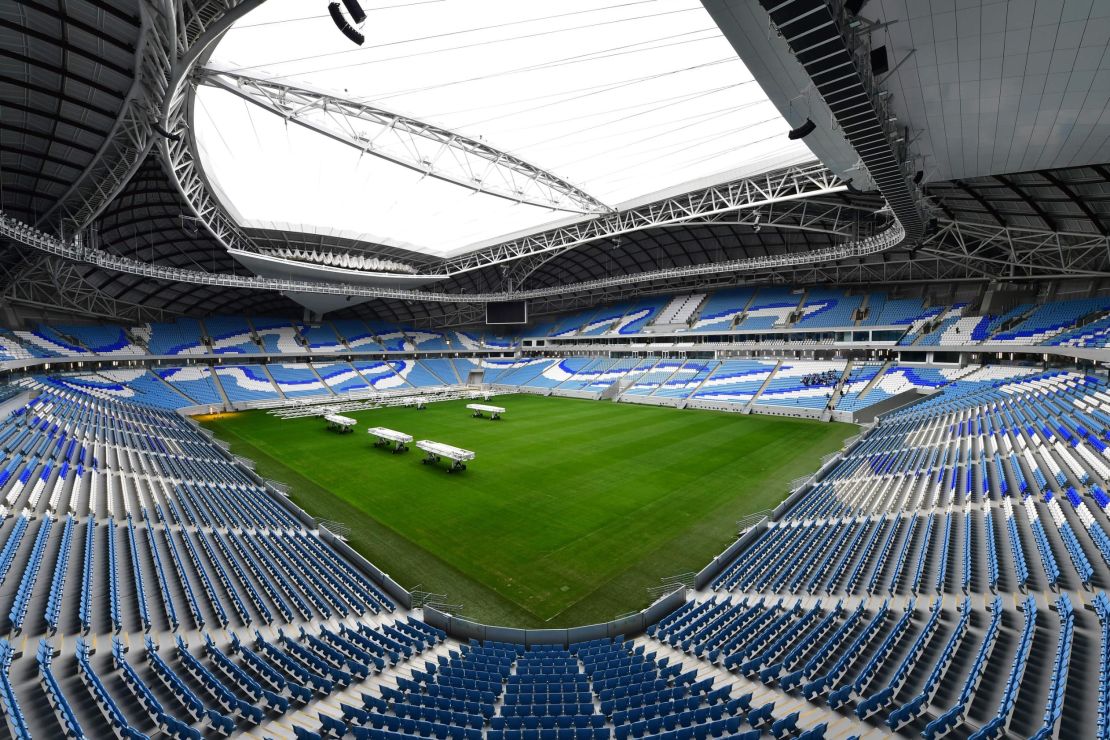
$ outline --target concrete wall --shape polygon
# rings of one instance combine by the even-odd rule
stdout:
[[[320,538],[339,553],[343,557],[367,576],[384,590],[386,594],[404,608],[412,609],[412,599],[411,594],[387,574],[380,570],[342,540],[326,529],[320,528],[319,533]]]
[[[740,552],[759,537],[767,528],[768,519],[765,519],[756,525],[750,528],[721,553],[706,565],[695,577],[695,590],[701,590],[707,588],[712,581],[727,567]]]
[[[242,459],[235,456],[221,445],[222,455],[235,464],[256,484],[266,489],[272,499],[310,531],[316,530],[320,538],[383,590],[390,597],[406,609],[411,608],[412,601],[410,593],[339,538],[329,531],[320,527],[315,519],[289,499],[286,495],[272,486],[252,469],[242,464]],[[210,438],[214,438],[211,432],[189,419],[203,433]]]
[[[751,407],[751,413],[766,415],[820,420],[825,412],[825,409],[816,409],[781,406],[769,404],[753,404]]]
[[[757,538],[767,527],[770,522],[780,520],[784,514],[807,494],[837,466],[844,457],[850,453],[863,442],[876,425],[871,425],[853,439],[840,451],[827,460],[807,482],[794,491],[773,510],[770,517],[748,530],[703,568],[696,576],[694,587],[700,590],[710,583],[731,563],[740,552]]]
[[[683,399],[664,397],[624,395],[620,397],[619,402],[624,403],[631,403],[643,405],[678,407],[679,404]]]
[[[686,601],[685,589],[680,588],[661,598],[642,611],[604,623],[563,629],[525,629],[486,625],[450,615],[428,606],[423,609],[424,622],[443,630],[450,636],[463,642],[472,639],[531,645],[564,645],[598,639],[611,638],[620,635],[631,637],[642,633],[649,626],[676,609]]]
[[[562,397],[583,399],[590,400],[598,400],[601,394],[600,392],[579,390],[563,390],[555,389],[551,391],[551,395]]]
[[[852,420],[858,423],[868,423],[880,416],[890,412],[919,402],[929,397],[933,393],[916,389],[912,389],[903,392],[850,414]]]

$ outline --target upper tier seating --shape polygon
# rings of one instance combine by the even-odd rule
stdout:
[[[63,335],[72,337],[93,353],[111,355],[140,355],[147,354],[146,349],[131,342],[126,335],[125,330],[118,325],[105,324],[101,325],[60,325],[54,328]]]
[[[754,330],[784,327],[788,325],[789,317],[797,310],[804,291],[781,287],[768,286],[760,288],[748,308],[742,321],[735,328],[739,330]]]
[[[374,333],[363,322],[356,320],[335,320],[331,323],[339,337],[343,339],[350,349],[356,351],[380,351],[384,348],[374,337]]]
[[[482,332],[470,331],[456,331],[448,332],[452,338],[452,348],[471,350],[490,349],[499,350],[510,349],[516,345],[516,341],[510,338],[496,336]]]
[[[402,327],[378,321],[367,321],[367,325],[384,350],[393,352],[412,351],[412,346]]]
[[[868,307],[869,311],[867,318],[860,324],[865,326],[910,325],[915,322],[937,316],[944,311],[944,306],[934,306],[926,309],[920,297],[891,299],[882,293],[872,293],[869,297]]]
[[[72,357],[90,354],[89,350],[64,337],[56,330],[48,326],[40,324],[35,329],[28,331],[15,331],[14,334],[34,355],[42,357]]]
[[[695,331],[724,331],[730,329],[738,316],[742,315],[756,293],[756,289],[744,287],[719,291],[711,295],[704,303],[697,318],[691,328]]]
[[[701,293],[681,294],[670,299],[660,311],[654,322],[660,325],[678,325],[687,324],[697,311],[699,306],[706,299],[706,294]]]
[[[623,335],[630,335],[639,333],[648,325],[656,320],[667,301],[667,297],[651,297],[636,300],[629,305],[622,318],[618,320],[614,327],[617,333]]]
[[[805,302],[801,310],[801,317],[795,324],[795,328],[810,328],[814,329],[851,326],[855,325],[855,315],[863,303],[863,297],[856,295],[850,296],[838,289],[830,289],[810,288],[807,292]]]
[[[329,322],[316,325],[305,324],[300,326],[300,333],[307,343],[311,352],[323,354],[344,352],[347,348],[340,340]]]
[[[1038,307],[1020,323],[991,337],[990,341],[1024,344],[1039,344],[1063,331],[1085,317],[1110,310],[1110,298],[1088,298],[1051,302]]]
[[[216,354],[245,354],[258,353],[260,350],[254,339],[254,334],[250,324],[245,317],[237,316],[212,316],[204,319],[204,326],[211,344],[212,351]]]
[[[5,331],[0,330],[0,361],[28,359],[42,355],[36,355],[32,350],[25,346],[14,336]]]
[[[202,339],[204,331],[197,319],[181,318],[169,323],[151,323],[135,328],[135,334],[144,340],[151,353],[157,355],[200,354],[207,352]]]
[[[1053,337],[1045,343],[1050,345],[1095,348],[1103,348],[1110,344],[1110,316],[1105,316],[1089,323],[1060,333]]]
[[[305,352],[306,348],[300,341],[297,327],[289,322],[278,319],[262,318],[255,318],[251,320],[254,331],[262,342],[263,348],[266,352],[277,353]]]

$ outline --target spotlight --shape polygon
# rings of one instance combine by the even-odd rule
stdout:
[[[367,17],[363,9],[357,0],[343,0],[343,4],[352,18],[353,21],[357,24],[363,23]]]
[[[365,40],[365,36],[351,26],[342,15],[339,2],[331,2],[328,7],[332,19],[338,29],[353,42],[361,46]]]
[[[845,10],[851,15],[858,15],[867,0],[847,0],[844,5]]]
[[[791,130],[788,134],[788,139],[793,140],[801,139],[812,133],[816,129],[816,124],[811,119],[807,118],[803,124]]]
[[[924,174],[923,170],[918,170],[915,174],[913,178],[913,183],[916,185],[920,185],[923,179]]]

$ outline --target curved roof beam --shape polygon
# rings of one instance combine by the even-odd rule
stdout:
[[[160,125],[167,134],[158,144],[166,172],[193,213],[221,245],[254,250],[253,242],[225,211],[213,194],[196,158],[196,144],[192,131],[193,86],[188,79],[198,64],[202,64],[225,32],[240,18],[262,4],[266,0],[177,0],[185,6],[181,9],[186,22],[178,28],[176,39],[178,54],[160,110]]]
[[[34,229],[0,212],[0,236],[40,251],[113,271],[173,282],[219,287],[275,291],[281,293],[304,293],[446,303],[467,303],[540,298],[654,281],[675,280],[703,275],[782,269],[798,265],[821,263],[866,256],[889,249],[905,240],[905,230],[897,220],[888,228],[873,236],[816,250],[683,266],[523,291],[505,291],[485,293],[450,293],[327,282],[246,276],[170,267],[127,258],[98,249],[78,240],[67,242]]]
[[[516,156],[459,133],[365,103],[347,99],[316,89],[269,80],[208,66],[197,71],[197,83],[229,92],[269,112],[348,146],[362,153],[384,159],[430,177],[515,202],[572,213],[599,214],[614,210],[569,182]]]
[[[559,252],[597,240],[651,228],[704,220],[721,214],[754,211],[775,205],[830,195],[847,190],[847,185],[822,163],[810,162],[739,179],[651,202],[640,206],[580,220],[572,224],[525,236],[449,258],[425,273],[447,278],[466,272],[544,253]]]

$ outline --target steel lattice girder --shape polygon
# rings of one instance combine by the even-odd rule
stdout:
[[[815,162],[786,168],[709,187],[657,201],[635,208],[592,218],[451,258],[423,273],[444,278],[533,255],[561,251],[597,240],[655,227],[705,219],[719,214],[758,209],[778,203],[828,195],[846,190],[847,186],[824,165]]]
[[[161,127],[171,135],[160,142],[161,153],[168,173],[194,214],[223,247],[254,251],[254,244],[223,208],[210,189],[198,162],[192,124],[194,89],[188,80],[194,69],[209,52],[215,43],[238,19],[260,5],[265,0],[185,0],[179,18],[177,38],[178,57],[161,107]]]
[[[816,198],[773,203],[764,208],[724,212],[672,224],[659,224],[654,228],[704,226],[745,226],[755,229],[766,228],[827,234],[849,240],[860,236],[858,211],[874,212],[853,204],[829,202]],[[506,274],[507,287],[521,286],[528,277],[542,266],[579,245],[575,244],[557,250],[538,253],[519,258],[511,263],[511,267]]]
[[[17,274],[9,277],[5,288],[0,296],[5,302],[55,310],[62,309],[106,319],[140,322],[165,319],[168,315],[164,311],[111,297],[91,284],[79,273],[76,262],[43,253],[37,253],[23,264]]]
[[[685,266],[582,282],[575,284],[523,291],[476,294],[448,293],[350,285],[339,283],[241,276],[164,266],[127,258],[95,248],[80,241],[66,242],[38,231],[0,213],[0,235],[32,248],[62,257],[88,263],[106,269],[168,281],[212,286],[306,293],[453,303],[483,302],[516,299],[530,299],[583,291],[596,291],[654,280],[671,280],[730,272],[776,269],[864,256],[887,250],[904,239],[904,231],[898,222],[876,235],[860,240],[816,250]]]
[[[77,242],[65,242],[0,214],[0,236],[43,252],[113,270],[171,282],[283,292],[303,292],[427,302],[464,304],[513,299],[549,299],[588,292],[600,302],[619,289],[664,282],[671,287],[726,275],[773,269],[779,279],[791,274],[796,282],[862,282],[864,273],[871,282],[929,279],[984,279],[998,277],[1042,278],[1071,276],[1110,277],[1110,239],[1101,236],[1020,229],[1001,229],[944,221],[940,232],[918,249],[888,251],[905,237],[898,222],[876,236],[842,245],[812,251],[664,269],[527,291],[474,294],[442,293],[230,275],[156,265],[115,255]],[[1014,244],[1016,258],[1001,259],[993,256],[1001,247]],[[1011,266],[1010,275],[1000,274],[1000,262]],[[959,233],[963,246],[950,242],[953,233]],[[922,266],[932,263],[932,272],[922,273]],[[1018,262],[1033,257],[1036,262]]]
[[[353,148],[361,153],[385,159],[424,175],[512,201],[560,211],[584,214],[606,213],[613,209],[576,186],[536,165],[470,137],[362,102],[350,100],[319,90],[272,81],[207,66],[196,74],[198,83],[229,92],[267,111]]]
[[[938,231],[923,242],[920,251],[951,262],[978,266],[991,277],[1034,277],[1045,274],[1064,276],[1105,276],[1110,262],[1110,237],[1097,234],[1054,231],[940,220]]]

